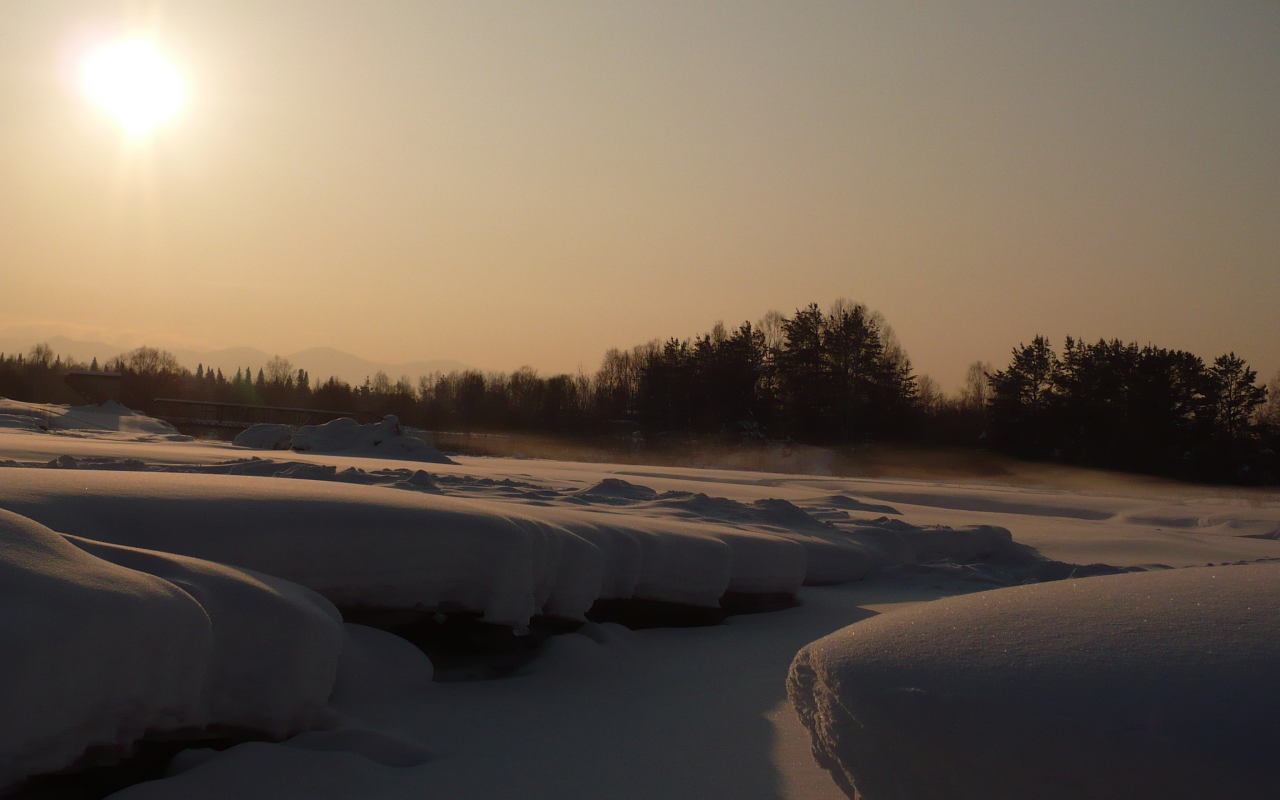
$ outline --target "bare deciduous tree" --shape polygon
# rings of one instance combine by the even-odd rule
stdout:
[[[966,374],[960,397],[962,407],[971,410],[982,410],[988,405],[992,393],[989,377],[995,370],[990,363],[978,360],[970,364]]]
[[[170,352],[151,347],[142,346],[115,359],[115,369],[123,368],[140,375],[148,376],[181,374],[183,369],[175,356]]]
[[[1278,370],[1267,386],[1268,396],[1266,403],[1259,408],[1257,414],[1258,422],[1280,432],[1280,370]]]
[[[757,329],[763,334],[765,346],[768,352],[774,352],[782,348],[785,341],[785,334],[783,328],[785,317],[778,310],[769,310],[756,325]]]
[[[53,364],[54,360],[54,353],[48,343],[40,343],[32,347],[28,355],[28,363],[35,366],[47,367]]]
[[[946,398],[938,382],[929,376],[921,374],[917,378],[917,400],[921,409],[927,413],[938,413],[946,404]]]
[[[268,383],[275,385],[282,385],[286,383],[291,383],[294,372],[293,366],[289,360],[276,355],[271,358],[267,363],[265,369],[265,376]]]

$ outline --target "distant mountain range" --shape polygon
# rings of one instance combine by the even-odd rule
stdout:
[[[404,363],[376,362],[329,347],[315,347],[282,356],[291,362],[294,369],[306,369],[314,386],[332,376],[356,385],[380,371],[385,372],[393,381],[406,374],[413,381],[422,375],[465,370],[470,366],[454,360],[442,359]],[[175,349],[171,350],[182,365],[194,371],[199,366],[221,370],[229,379],[239,369],[249,368],[255,375],[274,355],[254,348],[241,347],[209,351]],[[126,348],[102,342],[75,340],[62,335],[45,338],[55,354],[87,362],[96,357],[100,364],[124,352]],[[26,353],[35,342],[8,341],[0,339],[0,351],[11,353]]]

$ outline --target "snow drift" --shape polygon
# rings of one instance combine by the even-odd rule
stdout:
[[[894,519],[850,520],[840,526],[819,520],[787,500],[767,499],[747,503],[686,492],[663,492],[617,480],[579,492],[531,491],[518,486],[403,470],[359,474],[392,482],[367,486],[331,466],[260,461],[217,466],[223,474],[87,470],[10,469],[0,483],[0,506],[67,533],[115,544],[181,554],[255,570],[307,586],[341,607],[481,612],[485,621],[522,629],[537,614],[582,621],[596,600],[650,600],[713,608],[728,594],[791,595],[802,585],[858,581],[877,569],[926,561],[984,559],[983,581],[1006,584],[1053,577],[1038,566],[1057,566],[1063,578],[1073,566],[1049,562],[1013,540],[1009,530],[993,526],[919,527]],[[1012,573],[999,565],[1031,564]],[[267,474],[306,480],[266,479]]]
[[[122,433],[127,438],[143,441],[188,441],[191,437],[181,435],[171,424],[128,408],[114,401],[107,401],[99,405],[71,406],[64,405],[27,403],[0,398],[0,429],[8,428],[32,432],[59,432],[83,435],[96,435],[118,438]]]
[[[999,590],[941,600],[857,623],[805,647],[793,662],[787,682],[790,698],[812,737],[814,755],[851,797],[857,792],[868,800],[968,798],[1273,798],[1280,784],[1280,725],[1280,619],[1275,614],[1280,593],[1280,565],[1255,565],[1110,576]]]
[[[537,613],[579,620],[597,599],[631,597],[715,607],[725,591],[794,592],[805,578],[805,549],[787,538],[720,525],[602,513],[576,508],[528,507],[349,483],[194,474],[7,469],[0,484],[0,506],[60,530],[93,540],[174,553],[240,566],[308,586],[340,606],[480,611],[487,621],[522,628]]]
[[[248,730],[278,738],[308,730],[321,715],[334,684],[343,634],[341,618],[330,604],[313,592],[277,579],[194,559],[65,537],[29,519],[0,510],[0,718],[0,790],[32,774],[64,769],[87,756],[110,763],[144,735],[182,737],[211,728]]]
[[[235,437],[234,445],[257,449],[280,450],[384,458],[431,463],[453,464],[454,462],[424,441],[404,434],[397,417],[390,414],[380,422],[362,425],[350,418],[339,418],[323,425],[303,426],[296,431],[285,425],[266,424],[254,425]]]

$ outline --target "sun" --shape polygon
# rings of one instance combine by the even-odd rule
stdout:
[[[153,42],[145,39],[125,39],[101,47],[91,52],[82,63],[81,79],[84,89],[93,100],[115,118],[128,133],[135,135],[145,134],[173,117],[181,106],[183,95],[182,79],[176,68],[159,51]]]

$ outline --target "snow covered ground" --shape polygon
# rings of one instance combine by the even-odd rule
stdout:
[[[844,796],[810,753],[810,737],[787,700],[786,679],[792,660],[805,645],[863,619],[887,620],[928,607],[938,598],[1063,577],[1247,562],[1280,558],[1280,496],[1273,492],[1101,481],[1092,489],[866,479],[454,456],[452,464],[309,450],[268,452],[218,443],[166,440],[163,434],[94,432],[14,425],[0,429],[0,507],[57,532],[75,551],[121,566],[110,554],[161,551],[291,581],[346,610],[474,613],[520,633],[541,615],[580,621],[597,600],[639,600],[713,609],[725,598],[797,596],[801,605],[767,613],[732,616],[721,626],[636,630],[595,622],[545,641],[535,660],[498,681],[430,682],[431,667],[419,650],[387,633],[347,624],[334,696],[312,732],[281,743],[251,742],[223,751],[192,749],[173,759],[169,777],[127,788],[119,797],[633,797],[832,798]],[[1180,569],[1073,581],[1072,585],[1183,574]],[[139,568],[139,555],[122,567],[177,586],[171,573]],[[322,652],[314,641],[297,652]]]

